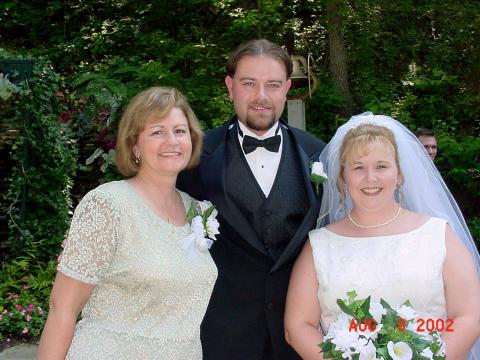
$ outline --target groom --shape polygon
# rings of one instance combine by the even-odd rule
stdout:
[[[281,360],[300,359],[293,349],[286,344],[283,323],[285,301],[292,265],[306,239],[308,231],[315,227],[321,196],[316,193],[309,179],[311,161],[316,161],[325,144],[307,133],[290,127],[280,119],[291,83],[292,61],[282,48],[266,40],[252,40],[242,45],[232,53],[227,66],[226,83],[236,114],[226,125],[206,132],[203,152],[199,166],[180,175],[177,186],[198,199],[209,199],[219,211],[220,232],[210,252],[218,268],[218,277],[201,328],[203,360]]]

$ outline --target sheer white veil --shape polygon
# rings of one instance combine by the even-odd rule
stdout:
[[[478,272],[480,272],[480,259],[478,251],[460,210],[455,200],[446,185],[436,167],[428,156],[424,148],[415,135],[399,122],[390,117],[382,115],[374,115],[370,112],[366,112],[359,115],[354,116],[337,130],[334,136],[322,152],[319,159],[323,164],[328,178],[323,184],[323,197],[317,227],[332,223],[345,217],[352,207],[351,200],[347,197],[345,205],[340,203],[340,195],[335,184],[340,171],[340,148],[347,132],[351,129],[366,123],[384,126],[392,131],[397,143],[400,167],[404,177],[404,183],[401,188],[399,200],[403,208],[441,218],[446,219],[472,255]],[[469,360],[480,360],[480,338],[471,350]]]

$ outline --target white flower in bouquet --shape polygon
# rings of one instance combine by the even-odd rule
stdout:
[[[369,359],[394,360],[428,359],[437,360],[445,360],[444,343],[437,331],[433,331],[429,334],[417,331],[417,327],[413,324],[418,317],[408,301],[394,310],[383,298],[379,303],[370,302],[370,297],[356,300],[356,291],[352,291],[347,294],[347,300],[338,299],[337,303],[342,311],[336,321],[331,324],[322,344],[319,345],[322,350],[324,359],[342,360],[346,359],[363,360]]]
[[[396,308],[396,313],[401,317],[406,320],[413,320],[415,316],[415,311],[409,306],[404,304],[399,307]]]
[[[359,360],[375,360],[377,359],[376,354],[376,348],[373,343],[374,342],[369,341],[362,347],[358,347],[357,350],[359,353]]]
[[[434,355],[432,351],[428,346],[427,348],[426,348],[422,351],[420,355],[421,355],[429,359],[433,359],[433,355]]]
[[[376,324],[380,324],[381,320],[383,315],[386,315],[386,310],[380,303],[376,302],[371,302],[370,305],[370,310],[369,308],[370,313],[373,317],[373,319],[378,323]]]
[[[343,313],[337,318],[339,319],[330,326],[327,334],[325,335],[324,339],[329,340],[336,345],[334,349],[344,352],[350,351],[350,347],[355,347],[358,340],[358,334],[355,332],[349,331],[350,324],[353,318]]]
[[[404,342],[401,342],[393,343],[393,341],[389,341],[387,345],[388,352],[392,359],[395,360],[411,360],[413,354],[412,350],[409,345]]]

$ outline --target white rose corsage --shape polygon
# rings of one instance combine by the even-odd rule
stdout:
[[[324,167],[322,162],[313,162],[311,166],[311,170],[310,179],[315,186],[317,194],[318,196],[320,186],[324,181],[328,179],[328,177],[324,170]]]
[[[183,250],[185,250],[190,258],[195,259],[200,255],[208,251],[216,239],[215,235],[219,234],[219,223],[216,218],[218,212],[210,201],[201,201],[201,202],[193,200],[187,213],[187,220],[190,225],[192,233],[181,240],[181,246]]]

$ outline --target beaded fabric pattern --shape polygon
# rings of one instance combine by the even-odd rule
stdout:
[[[126,181],[118,181],[102,185],[87,194],[76,209],[58,270],[70,277],[96,286],[82,312],[82,320],[78,321],[67,359],[201,359],[200,324],[206,309],[217,274],[216,268],[210,256],[206,256],[202,261],[192,262],[181,247],[180,240],[190,233],[189,225],[176,226],[161,219],[153,212]],[[187,194],[180,192],[185,208],[188,209],[192,200]]]

